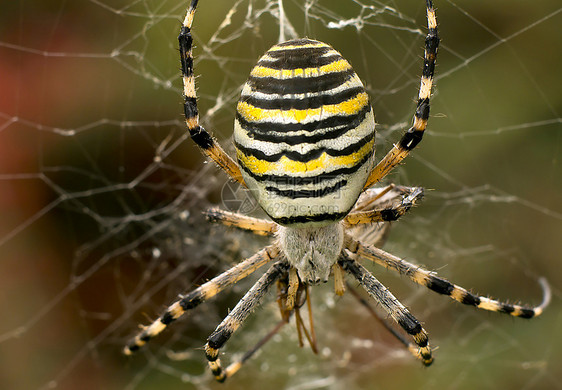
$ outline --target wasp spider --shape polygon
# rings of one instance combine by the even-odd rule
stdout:
[[[412,126],[379,163],[374,164],[375,129],[374,114],[365,88],[349,63],[328,44],[309,39],[297,39],[275,45],[260,58],[243,87],[236,113],[234,135],[237,160],[230,158],[209,133],[199,124],[193,67],[191,28],[198,0],[192,0],[179,35],[179,44],[184,88],[186,125],[194,142],[233,179],[250,190],[271,220],[264,220],[215,209],[208,212],[209,219],[250,231],[256,234],[274,236],[273,243],[173,303],[159,318],[140,332],[125,348],[126,355],[136,351],[186,312],[268,264],[268,269],[230,312],[208,339],[205,350],[211,371],[217,380],[222,381],[234,374],[246,360],[294,314],[300,341],[302,333],[315,346],[312,322],[307,330],[298,311],[306,302],[309,309],[308,288],[333,276],[336,294],[342,295],[346,287],[344,276],[349,273],[412,339],[393,332],[424,365],[430,365],[433,359],[426,332],[418,321],[358,260],[367,259],[410,278],[414,282],[466,305],[523,318],[539,316],[549,302],[550,292],[546,281],[540,280],[544,295],[543,303],[535,307],[526,307],[502,302],[474,294],[430,272],[373,246],[364,244],[356,234],[356,227],[398,219],[422,197],[422,189],[391,186],[384,190],[371,189],[411,152],[421,140],[429,117],[429,105],[439,41],[435,14],[431,0],[426,0],[428,28],[420,87]],[[278,289],[278,300],[282,319],[279,325],[237,362],[223,368],[219,358],[219,351],[261,301],[268,290],[275,283]],[[387,193],[400,198],[389,206],[382,201]]]

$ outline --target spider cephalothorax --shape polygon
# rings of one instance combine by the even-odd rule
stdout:
[[[327,282],[331,272],[332,268],[336,263],[340,256],[343,248],[344,236],[344,230],[342,225],[338,223],[334,223],[320,227],[311,227],[289,228],[281,226],[277,228],[277,232],[278,244],[291,266],[295,268],[301,281],[307,284],[316,284],[320,282]]]
[[[550,291],[545,279],[540,280],[544,295],[543,302],[534,308],[514,305],[473,294],[422,268],[366,243],[358,230],[361,226],[397,220],[422,197],[423,189],[390,185],[383,189],[370,188],[400,163],[421,140],[429,117],[429,104],[439,40],[432,0],[426,0],[428,27],[420,87],[412,126],[383,158],[374,166],[374,115],[365,89],[349,63],[329,45],[309,39],[293,40],[275,45],[258,61],[244,87],[237,108],[234,133],[237,161],[230,158],[208,132],[199,125],[193,69],[191,28],[198,0],[192,0],[179,35],[179,41],[184,89],[186,123],[192,138],[206,155],[216,162],[230,177],[251,191],[272,221],[214,209],[208,211],[209,219],[273,238],[273,243],[187,294],[173,304],[155,321],[136,336],[125,348],[126,355],[137,350],[186,312],[267,264],[268,269],[229,313],[208,339],[204,350],[216,380],[225,381],[294,314],[299,335],[304,334],[316,352],[313,329],[308,332],[298,311],[306,301],[310,311],[309,286],[326,281],[333,275],[336,295],[345,292],[344,273],[350,274],[411,338],[392,332],[425,365],[431,364],[433,359],[426,332],[416,318],[368,271],[357,260],[362,258],[398,272],[416,283],[467,305],[524,318],[540,315],[549,302]],[[223,369],[218,352],[259,303],[273,284],[278,286],[278,300],[281,316],[280,324],[236,362]]]

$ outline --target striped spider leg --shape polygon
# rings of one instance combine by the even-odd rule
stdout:
[[[408,194],[403,196],[399,203],[383,208],[379,206],[376,202],[379,196],[385,196],[384,190],[379,194],[375,193],[365,199],[365,205],[359,204],[344,218],[344,221],[349,227],[361,224],[370,224],[378,222],[388,222],[395,221],[407,212],[423,197],[424,190],[419,187],[410,188],[404,187],[400,187],[405,194],[407,189],[411,191]],[[362,200],[361,197],[358,202]]]
[[[239,167],[233,159],[229,156],[209,133],[200,125],[199,120],[195,82],[193,67],[193,56],[192,52],[193,40],[191,33],[191,28],[198,1],[199,0],[192,0],[181,28],[178,38],[181,63],[181,71],[184,88],[183,92],[184,98],[184,112],[186,125],[192,139],[200,148],[204,155],[210,158],[220,167],[233,179],[242,185],[245,186]]]
[[[540,315],[550,302],[551,296],[550,287],[544,278],[538,279],[544,294],[542,302],[534,307],[511,304],[471,293],[464,288],[454,284],[418,266],[405,261],[378,248],[366,245],[347,236],[346,241],[346,249],[353,257],[364,258],[405,275],[416,283],[426,287],[435,292],[445,295],[463,304],[473,306],[477,308],[523,318],[532,318]],[[421,360],[424,365],[430,365],[433,361],[426,331],[421,326],[418,320],[414,317],[410,313],[372,274],[344,253],[338,262],[341,267],[355,278],[361,285],[388,313],[408,334],[412,336],[417,347],[417,352],[410,343],[396,333],[392,332],[398,339],[404,343],[413,354]],[[375,315],[374,311],[370,310]]]
[[[539,278],[539,283],[543,291],[543,300],[538,306],[532,307],[507,303],[474,294],[468,291],[464,288],[456,285],[417,265],[410,263],[374,246],[366,245],[348,236],[347,239],[346,249],[358,257],[370,260],[377,264],[406,276],[417,284],[424,286],[435,292],[448,296],[454,300],[467,305],[474,306],[480,309],[496,312],[508,314],[515,317],[528,318],[532,318],[540,315],[549,303],[551,298],[551,293],[549,285],[544,278]]]
[[[346,288],[351,294],[361,305],[365,307],[369,314],[397,339],[397,340],[401,342],[414,357],[421,360],[422,356],[419,352],[417,345],[409,340],[404,336],[397,331],[386,319],[382,318],[380,314],[373,308],[371,303],[360,295],[347,281],[346,283]]]
[[[217,381],[223,382],[240,368],[242,361],[237,362],[223,369],[219,356],[219,351],[234,333],[260,303],[270,287],[286,272],[288,271],[290,266],[284,259],[273,264],[252,287],[229,313],[227,316],[209,337],[205,346],[205,353],[208,360],[211,371]]]
[[[277,224],[273,222],[264,219],[256,218],[216,208],[210,208],[204,213],[210,222],[217,222],[227,226],[232,227],[251,232],[254,234],[262,236],[272,236],[275,232],[277,228]]]
[[[424,60],[421,79],[413,125],[405,132],[400,140],[379,162],[371,172],[365,184],[365,189],[381,180],[413,150],[422,139],[429,118],[430,106],[430,100],[436,60],[440,39],[438,35],[435,11],[431,0],[426,0],[428,27],[428,33],[425,40],[425,49]]]
[[[448,296],[461,303],[482,309],[523,318],[532,318],[540,315],[550,302],[551,296],[550,287],[544,278],[538,279],[544,294],[542,301],[538,306],[533,307],[511,304],[473,294],[462,287],[455,285],[431,272],[388,253],[376,247],[364,244],[348,236],[346,238],[346,250],[354,257],[365,258],[408,277],[413,281],[438,293]],[[417,350],[406,340],[398,334],[391,331],[416,357],[420,358],[424,365],[430,365],[433,360],[428,342],[427,334],[416,319],[412,316],[376,278],[359,264],[344,254],[339,261],[340,266],[355,277],[363,287],[388,313],[406,332],[412,336],[417,346]],[[378,317],[371,308],[372,313]],[[366,306],[365,302],[361,303]]]

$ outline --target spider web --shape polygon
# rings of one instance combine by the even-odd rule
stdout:
[[[244,282],[194,311],[130,359],[120,353],[125,342],[144,324],[155,318],[179,293],[186,292],[264,245],[268,241],[206,223],[200,212],[211,205],[257,213],[254,205],[211,164],[206,164],[185,133],[181,112],[181,83],[176,39],[186,2],[153,0],[25,0],[2,2],[0,46],[0,77],[3,86],[0,101],[0,310],[2,317],[0,328],[0,382],[5,389],[84,389],[219,388],[208,373],[201,348],[214,327],[252,283]],[[296,389],[435,388],[460,389],[483,388],[562,389],[560,290],[562,281],[557,266],[562,250],[561,77],[562,60],[561,9],[557,0],[535,2],[435,1],[442,39],[428,134],[418,149],[388,180],[429,189],[423,203],[393,226],[385,250],[427,267],[468,289],[506,300],[537,304],[541,298],[537,278],[546,275],[553,289],[553,301],[542,317],[529,321],[482,312],[449,301],[385,270],[369,267],[422,322],[436,350],[434,366],[424,370],[349,294],[336,299],[329,284],[313,289],[314,318],[320,347],[319,355],[298,346],[294,324],[287,326],[227,384],[233,389],[284,388]],[[277,40],[306,35],[330,43],[349,60],[368,88],[378,120],[377,156],[381,157],[410,123],[418,85],[426,22],[423,1],[201,1],[194,25],[197,82],[202,123],[225,145],[229,145],[235,101],[254,61]],[[278,320],[272,296],[226,346],[227,360],[256,343]]]

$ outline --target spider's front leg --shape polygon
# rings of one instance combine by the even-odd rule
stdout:
[[[219,350],[222,348],[232,335],[242,324],[253,310],[257,307],[268,290],[281,276],[289,270],[289,265],[284,259],[272,265],[268,271],[264,274],[244,296],[210,336],[205,347],[206,356],[209,362],[209,366],[217,381],[222,382],[232,375],[238,370],[240,364],[233,364],[224,369],[223,368],[219,358]]]
[[[422,139],[429,118],[431,90],[432,89],[435,65],[440,39],[438,35],[435,11],[431,0],[426,0],[428,27],[428,33],[425,40],[425,53],[421,79],[413,125],[410,129],[406,131],[400,140],[384,157],[375,167],[372,171],[364,187],[367,188],[379,181],[384,177],[410,153]]]
[[[184,88],[184,111],[186,124],[192,139],[200,148],[205,156],[209,157],[216,163],[234,180],[245,186],[239,167],[236,163],[222,148],[216,141],[199,123],[199,118],[193,64],[193,57],[192,53],[193,39],[191,33],[191,28],[198,1],[199,0],[192,0],[190,7],[187,12],[178,37],[181,65],[181,69]]]

